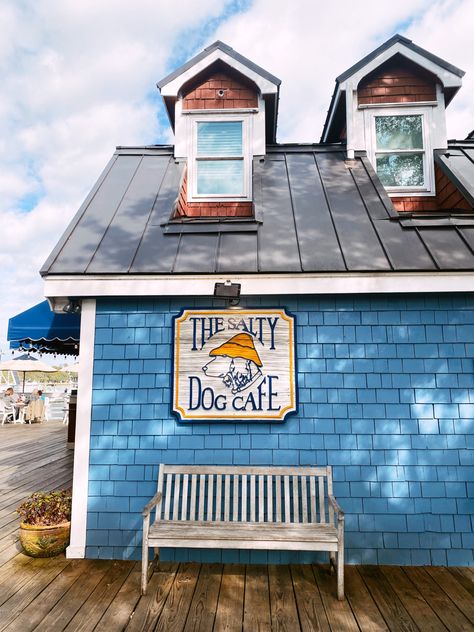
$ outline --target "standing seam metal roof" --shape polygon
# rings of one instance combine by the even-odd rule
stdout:
[[[350,272],[435,271],[474,270],[474,216],[441,220],[403,218],[396,214],[386,193],[367,158],[362,153],[350,162],[345,159],[345,147],[338,145],[274,145],[267,147],[267,157],[254,159],[253,171],[254,219],[222,219],[170,221],[178,193],[185,163],[175,161],[171,146],[119,148],[42,269],[41,275],[141,274]]]

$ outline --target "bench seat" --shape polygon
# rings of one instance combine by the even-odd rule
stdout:
[[[149,546],[160,547],[221,548],[224,543],[225,548],[287,550],[337,551],[338,539],[337,529],[333,526],[320,524],[270,523],[251,522],[247,523],[212,523],[201,521],[159,521],[150,526],[148,538]]]

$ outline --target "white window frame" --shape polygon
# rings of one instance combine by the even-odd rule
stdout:
[[[387,186],[383,187],[391,197],[418,196],[435,196],[434,160],[432,144],[433,112],[433,107],[415,107],[397,106],[395,107],[371,107],[364,110],[365,123],[365,131],[367,140],[368,154],[375,171],[377,171],[376,162],[376,153],[422,153],[423,163],[424,186]],[[386,116],[409,116],[411,115],[421,115],[422,121],[423,152],[417,150],[385,151],[377,151],[376,142],[376,135],[375,118]]]
[[[189,202],[244,201],[252,201],[252,157],[251,146],[252,124],[253,121],[251,113],[217,114],[213,112],[211,113],[201,113],[197,115],[189,115],[187,118],[190,144],[188,152],[188,191],[187,196]],[[242,147],[243,175],[243,189],[241,195],[205,194],[197,194],[197,135],[198,123],[203,122],[221,122],[236,121],[242,122]],[[213,156],[208,159],[219,160],[219,156]],[[221,159],[232,159],[232,157],[227,156]]]

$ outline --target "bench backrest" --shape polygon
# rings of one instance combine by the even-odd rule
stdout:
[[[326,501],[328,493],[332,495],[332,467],[261,467],[211,466],[183,466],[161,464],[159,469],[158,489],[164,496],[157,519],[168,520],[218,522],[272,522],[295,523],[324,523],[333,521],[333,511]]]

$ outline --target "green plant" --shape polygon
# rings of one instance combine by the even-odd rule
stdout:
[[[70,521],[71,515],[72,489],[63,490],[46,492],[42,491],[33,493],[30,497],[19,506],[16,511],[21,517],[24,523],[30,525],[35,525],[50,526],[59,524]]]

